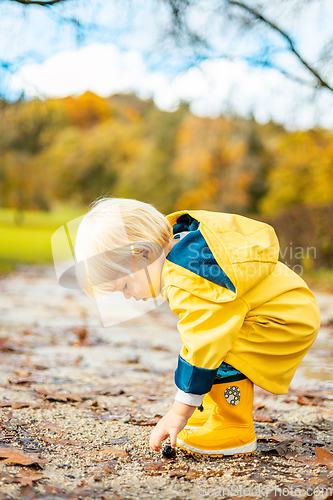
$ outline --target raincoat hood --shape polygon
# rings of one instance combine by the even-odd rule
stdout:
[[[198,222],[196,226],[203,237],[218,266],[222,269],[233,286],[228,288],[222,287],[168,260],[168,255],[162,273],[162,295],[166,299],[168,286],[177,286],[199,297],[216,302],[226,302],[242,296],[249,290],[257,285],[273,271],[278,261],[279,253],[279,245],[277,237],[273,228],[267,224],[238,215],[226,213],[203,211],[189,211],[185,210],[173,213],[167,216],[175,234],[180,230],[177,222],[180,217],[187,214]],[[182,227],[182,231],[195,229],[191,227]],[[169,255],[178,247],[176,243]]]

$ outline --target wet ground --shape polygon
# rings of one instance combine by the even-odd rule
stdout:
[[[255,420],[258,448],[254,456],[222,459],[210,459],[178,453],[176,460],[167,460],[149,450],[148,441],[152,427],[171,406],[175,392],[173,374],[181,344],[176,327],[177,317],[170,312],[166,303],[141,316],[135,317],[135,302],[131,321],[103,328],[97,304],[80,291],[62,288],[58,284],[52,267],[24,268],[0,280],[0,415],[0,498],[88,498],[123,499],[146,498],[179,499],[252,497],[259,498],[308,498],[327,498],[333,490],[333,296],[315,291],[322,315],[322,325],[319,336],[296,373],[288,395],[274,396],[257,388],[255,394]],[[122,306],[120,302],[113,305],[119,312]]]

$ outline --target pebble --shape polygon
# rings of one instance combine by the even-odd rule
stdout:
[[[169,445],[168,445],[163,448],[162,453],[163,457],[166,458],[170,459],[171,458],[176,458],[176,452],[175,448],[173,448]]]

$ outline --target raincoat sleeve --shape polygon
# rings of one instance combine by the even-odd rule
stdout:
[[[222,304],[200,298],[178,287],[173,286],[169,288],[168,298],[171,310],[180,318],[177,325],[183,345],[178,360],[178,366],[175,373],[175,383],[179,390],[175,399],[184,403],[196,406],[200,404],[204,394],[211,390],[218,368],[232,347],[241,328],[248,310],[248,306],[241,298]]]

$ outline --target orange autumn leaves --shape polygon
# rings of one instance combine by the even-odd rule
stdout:
[[[186,105],[171,113],[160,111],[151,100],[143,101],[132,95],[121,95],[104,98],[87,91],[82,96],[42,101],[35,100],[10,104],[0,101],[0,153],[2,160],[0,167],[0,195],[4,206],[29,209],[49,209],[61,200],[88,203],[98,196],[110,194],[120,197],[140,199],[153,204],[164,213],[184,208],[230,211],[246,214],[274,214],[290,206],[333,201],[333,132],[325,130],[316,130],[289,132],[274,123],[259,124],[254,120],[235,116],[211,118],[193,116]]]
[[[275,149],[274,163],[268,178],[269,190],[261,202],[260,206],[262,213],[273,214],[282,209],[295,205],[305,205],[315,203],[327,203],[333,200],[333,133],[326,130],[313,130],[311,131],[299,131],[285,135],[278,143]]]
[[[200,118],[188,115],[180,125],[177,140],[177,155],[174,161],[174,166],[184,190],[176,202],[176,209],[180,209],[185,206],[190,209],[200,207],[213,210],[219,208],[227,209],[236,206],[245,208],[248,203],[247,189],[253,176],[245,169],[247,149],[245,137],[237,134],[237,127],[235,123],[222,117],[216,119]]]
[[[36,465],[42,468],[47,461],[39,459],[38,455],[33,453],[26,453],[17,448],[13,447],[7,447],[3,448],[0,448],[0,458],[6,458],[2,463],[11,464],[15,464],[28,466],[32,465]]]

